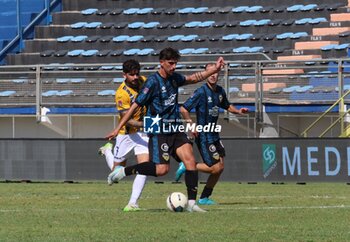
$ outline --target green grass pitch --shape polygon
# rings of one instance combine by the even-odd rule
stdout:
[[[173,184],[169,182],[162,184],[156,184],[150,180],[146,186],[139,204],[145,211],[126,213],[121,210],[128,202],[132,183],[128,181],[123,181],[112,186],[99,182],[90,183],[86,182],[73,184],[55,183],[0,183],[0,241],[350,241],[350,186],[343,183],[308,183],[304,185],[289,183],[282,185],[273,185],[269,183],[247,184],[241,184],[229,182],[219,182],[212,198],[221,204],[213,206],[202,206],[207,209],[209,213],[174,213],[167,210],[165,201],[168,194],[177,190],[186,194],[184,184]],[[203,190],[203,184],[200,184],[199,191]]]

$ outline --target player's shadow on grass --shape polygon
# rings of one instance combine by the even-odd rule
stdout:
[[[228,205],[230,206],[235,205],[250,205],[253,203],[241,202],[225,202],[223,203],[221,202],[217,205],[225,205],[223,206]]]

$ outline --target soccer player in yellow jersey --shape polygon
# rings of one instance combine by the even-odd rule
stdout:
[[[148,142],[148,136],[140,131],[143,126],[143,118],[146,112],[146,107],[140,107],[134,114],[132,118],[120,130],[116,139],[114,149],[112,154],[112,143],[107,143],[99,149],[99,153],[105,156],[109,168],[113,171],[115,167],[126,165],[126,155],[133,149],[138,163],[149,161]],[[123,62],[123,77],[125,78],[124,82],[120,85],[116,92],[115,97],[116,105],[119,112],[119,120],[123,117],[133,103],[146,78],[140,75],[140,65],[138,61],[131,59]],[[140,210],[137,202],[140,197],[146,181],[146,176],[140,174],[135,177],[133,185],[131,197],[127,206],[122,210],[127,211],[135,211]],[[108,184],[112,185],[114,181],[108,180]]]

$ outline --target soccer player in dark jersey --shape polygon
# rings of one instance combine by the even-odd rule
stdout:
[[[204,71],[185,76],[175,72],[175,69],[180,56],[179,52],[172,48],[165,48],[160,53],[159,57],[160,63],[160,67],[158,71],[148,77],[146,82],[140,91],[135,101],[115,129],[105,137],[111,139],[117,136],[120,129],[131,117],[134,111],[140,106],[147,106],[147,117],[153,117],[151,126],[157,124],[157,127],[164,127],[166,124],[167,130],[160,129],[155,133],[149,134],[149,151],[150,161],[132,166],[125,167],[116,167],[114,171],[108,176],[111,180],[118,181],[124,177],[134,174],[141,174],[153,176],[162,176],[168,173],[169,167],[170,155],[178,161],[183,161],[186,168],[185,177],[185,181],[189,200],[187,210],[197,212],[206,212],[195,204],[197,194],[198,178],[198,173],[195,158],[193,154],[192,144],[185,133],[178,130],[178,125],[182,124],[178,101],[178,88],[183,85],[197,83],[220,71],[224,65],[224,59],[220,56],[214,65]]]
[[[189,112],[194,108],[196,112],[197,124],[202,126],[209,125],[213,126],[218,124],[217,123],[220,108],[224,109],[232,113],[243,114],[248,112],[248,108],[242,108],[238,109],[228,102],[225,91],[221,86],[217,85],[218,79],[218,72],[208,77],[208,78],[206,83],[195,91],[193,95],[188,99],[180,109],[183,116],[186,121],[192,124],[192,120]],[[212,205],[216,203],[213,200],[209,198],[224,168],[224,162],[225,150],[218,133],[213,128],[214,132],[193,132],[195,139],[197,145],[203,160],[203,163],[197,163],[197,169],[202,172],[208,173],[210,174],[199,200],[198,203],[202,205]],[[176,173],[176,180],[178,181],[183,173],[186,171],[186,167],[181,162]],[[212,63],[211,64],[207,64],[206,69],[211,68],[216,65]]]

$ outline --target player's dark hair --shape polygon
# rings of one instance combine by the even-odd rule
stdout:
[[[130,60],[126,60],[123,64],[123,72],[125,73],[129,73],[133,71],[140,71],[140,63],[136,60],[132,59],[128,59]]]
[[[174,60],[178,61],[180,58],[181,57],[179,52],[177,52],[179,51],[170,47],[164,49],[160,52],[159,56],[159,60]]]

